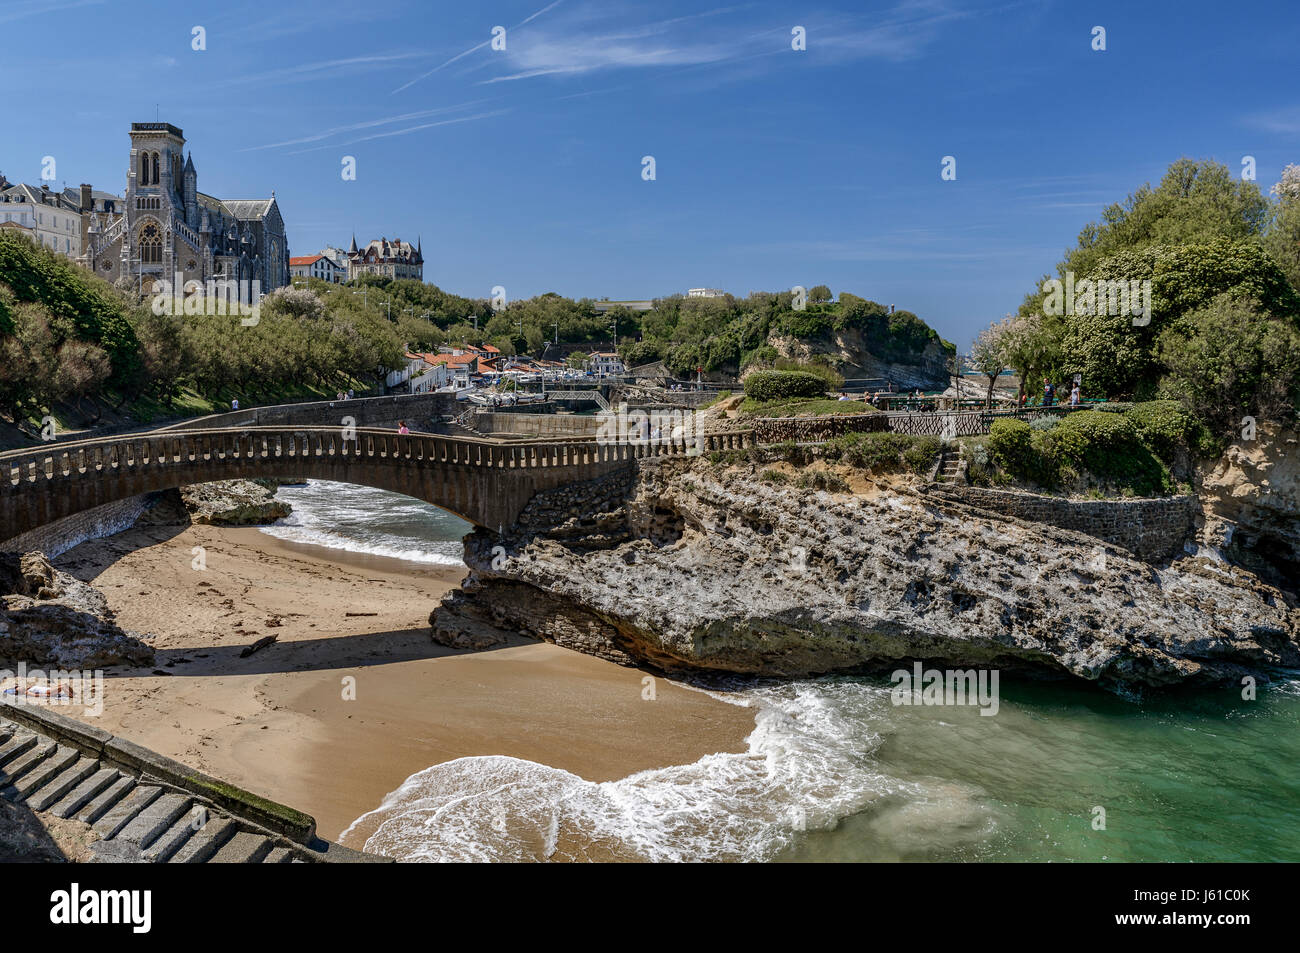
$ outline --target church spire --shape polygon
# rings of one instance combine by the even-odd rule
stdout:
[[[349,248],[349,253],[353,254],[357,253],[358,250],[355,236],[355,232],[353,232],[352,237],[351,244]]]

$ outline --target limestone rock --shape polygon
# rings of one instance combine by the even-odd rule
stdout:
[[[104,596],[97,589],[53,567],[40,552],[21,555],[0,554],[0,661],[74,669],[95,669],[117,664],[152,665],[155,651],[137,634],[119,628]]]
[[[192,522],[200,524],[225,525],[256,525],[267,524],[288,516],[292,511],[290,505],[274,497],[274,489],[253,481],[231,480],[181,487],[181,496]]]
[[[1276,666],[1300,666],[1300,617],[1281,592],[1241,569],[1195,557],[1157,566],[1088,536],[898,489],[865,498],[763,484],[753,473],[679,458],[643,462],[635,471],[539,494],[503,538],[481,528],[466,538],[467,585],[432,614],[444,640],[468,619],[524,632],[580,651],[672,671],[704,671],[795,677],[839,671],[891,670],[910,658],[1078,677],[1119,692],[1186,683],[1226,682]]]
[[[1239,441],[1229,446],[1221,458],[1202,474],[1198,488],[1203,504],[1203,518],[1198,542],[1236,558],[1270,575],[1273,581],[1284,584],[1288,577],[1293,590],[1300,578],[1300,434],[1267,422],[1260,422],[1254,441]]]

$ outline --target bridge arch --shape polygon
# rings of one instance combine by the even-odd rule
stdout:
[[[235,429],[154,432],[86,440],[0,456],[0,543],[76,513],[141,494],[217,480],[266,478],[331,480],[389,490],[428,502],[475,524],[496,530],[512,524],[534,494],[566,484],[603,477],[636,459],[740,447],[752,438],[747,434],[717,434],[690,440],[611,444],[588,438],[548,441],[507,441],[369,429],[252,427]]]

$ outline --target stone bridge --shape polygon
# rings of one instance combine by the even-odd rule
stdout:
[[[749,431],[634,443],[600,443],[594,437],[520,442],[362,429],[350,433],[338,426],[301,428],[263,427],[151,432],[55,444],[32,450],[0,455],[0,542],[65,517],[140,494],[218,480],[268,478],[332,480],[389,490],[426,501],[475,524],[496,530],[511,525],[534,494],[571,482],[596,479],[641,458],[735,449],[753,444]]]

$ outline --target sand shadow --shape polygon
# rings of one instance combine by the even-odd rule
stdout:
[[[11,802],[8,798],[0,797],[0,864],[19,863],[68,863],[70,859],[58,845],[33,811],[24,804]]]
[[[106,679],[144,676],[159,674],[176,677],[208,677],[354,669],[427,659],[452,657],[537,644],[536,638],[517,634],[507,635],[504,643],[481,649],[455,649],[432,642],[427,626],[410,629],[303,639],[272,643],[247,656],[240,655],[257,640],[231,645],[162,649],[156,650],[155,663],[152,667],[116,667],[103,671]]]
[[[166,542],[180,535],[190,528],[191,524],[183,523],[160,522],[155,524],[137,524],[118,533],[103,537],[87,540],[51,559],[51,564],[82,582],[90,584],[120,559],[138,550]]]

